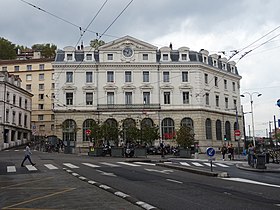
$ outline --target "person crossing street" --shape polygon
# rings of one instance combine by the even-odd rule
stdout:
[[[27,158],[32,165],[33,166],[36,164],[32,162],[31,157],[32,152],[31,152],[30,148],[30,144],[28,143],[25,150],[25,156],[21,164],[21,167],[24,167],[24,163],[26,160]]]

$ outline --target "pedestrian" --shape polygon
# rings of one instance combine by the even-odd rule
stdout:
[[[227,149],[226,144],[224,144],[221,149],[222,155],[222,159],[225,160],[225,154],[227,153]]]
[[[234,160],[234,149],[233,144],[230,144],[228,147],[228,152],[229,154],[228,155],[230,160]]]
[[[32,162],[31,158],[31,154],[32,154],[29,146],[31,145],[28,143],[27,143],[25,151],[25,156],[21,164],[21,167],[24,167],[24,165],[23,165],[26,159],[30,160],[29,161],[32,165],[33,166],[36,164]]]
[[[248,147],[248,164],[252,167],[254,167],[254,161],[255,151],[255,147],[250,143]]]
[[[160,144],[161,152],[161,157],[164,158],[165,150],[165,145],[163,140]]]

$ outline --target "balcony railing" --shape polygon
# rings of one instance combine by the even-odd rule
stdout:
[[[160,104],[99,104],[98,106],[97,104],[97,109],[100,110],[113,110],[111,109],[118,110],[128,109],[131,110],[159,110],[160,108]]]

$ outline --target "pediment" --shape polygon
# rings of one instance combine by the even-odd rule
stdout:
[[[82,89],[85,90],[89,91],[93,91],[97,89],[95,86],[87,85],[88,86],[83,86]]]
[[[62,89],[65,90],[77,90],[77,87],[70,85],[65,85],[67,86],[63,86]]]
[[[149,84],[145,84],[141,86],[140,85],[140,89],[143,89],[141,90],[145,89],[149,89],[149,90],[153,89],[153,86]]]
[[[105,90],[116,90],[119,88],[114,84],[107,84],[103,87],[104,89]]]
[[[134,48],[134,49],[145,50],[157,50],[157,47],[148,43],[135,38],[130,36],[124,36],[124,37],[114,40],[99,47],[99,51],[107,50],[111,50],[122,49],[126,46],[130,46]]]
[[[183,84],[179,86],[179,89],[192,89],[193,87],[191,85],[185,84]]]
[[[126,90],[132,90],[136,89],[136,86],[129,84],[127,84],[121,87],[123,88],[121,89]]]
[[[174,89],[174,86],[167,84],[165,85],[160,86],[160,89]]]

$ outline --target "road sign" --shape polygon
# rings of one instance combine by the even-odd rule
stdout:
[[[207,148],[206,152],[209,157],[213,157],[215,154],[215,149],[211,147]]]
[[[236,136],[240,136],[241,134],[240,130],[234,130],[234,135]]]
[[[278,99],[277,102],[278,107],[280,107],[280,99]]]

